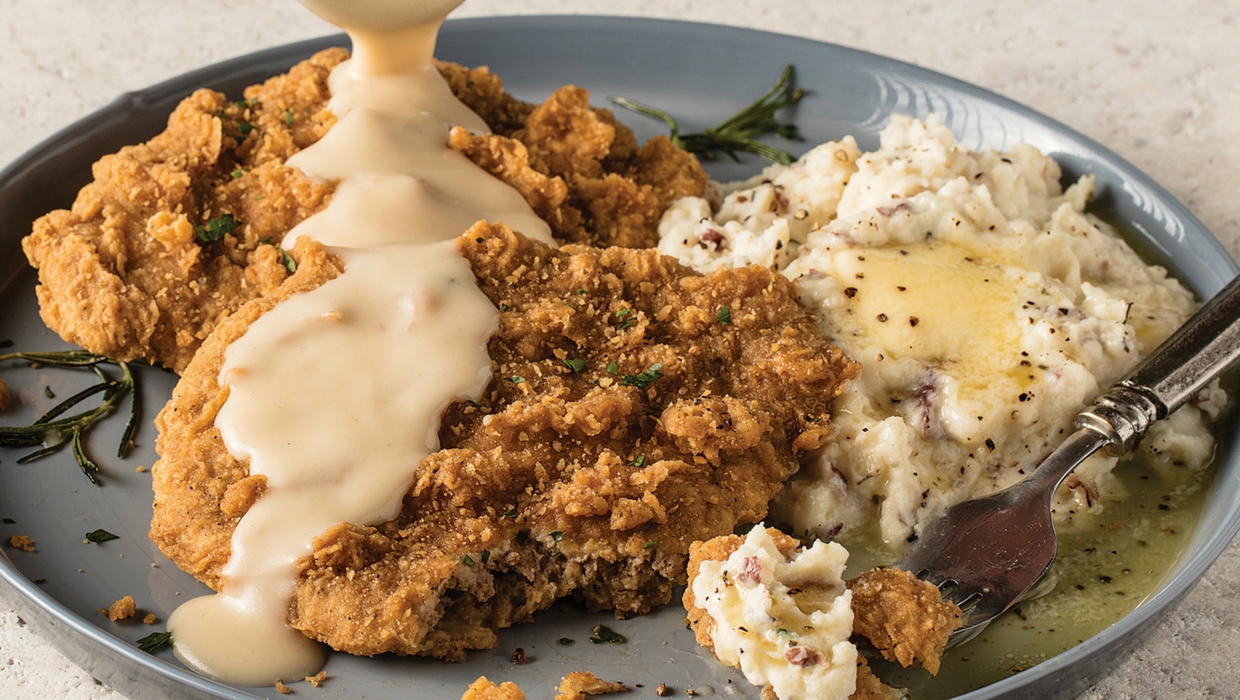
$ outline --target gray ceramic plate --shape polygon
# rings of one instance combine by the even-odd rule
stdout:
[[[1055,156],[1069,175],[1092,172],[1102,187],[1097,207],[1132,230],[1137,242],[1204,297],[1215,293],[1237,270],[1226,253],[1199,221],[1153,181],[1107,149],[1035,112],[967,84],[899,62],[827,44],[740,29],[666,21],[589,17],[524,17],[450,21],[442,30],[440,58],[494,68],[516,96],[540,102],[552,89],[569,82],[591,89],[597,100],[614,93],[670,108],[690,131],[706,127],[763,92],[788,62],[809,94],[794,113],[807,145],[854,133],[864,149],[877,146],[877,132],[892,112],[939,113],[962,141],[972,147],[1005,149],[1021,139]],[[132,698],[242,698],[274,696],[272,689],[240,689],[217,684],[185,671],[166,650],[154,656],[138,651],[133,642],[154,629],[143,625],[109,623],[96,610],[127,594],[162,620],[182,601],[207,589],[168,563],[145,537],[150,514],[149,474],[134,471],[154,462],[152,417],[169,395],[175,377],[150,367],[141,371],[144,405],[137,452],[125,461],[108,458],[124,420],[115,419],[89,445],[106,469],[103,487],[89,485],[67,453],[19,467],[14,452],[0,450],[0,517],[16,521],[0,525],[0,537],[23,533],[35,539],[39,552],[30,555],[6,547],[0,565],[0,589],[26,621],[94,676]],[[750,685],[697,650],[675,606],[655,615],[622,622],[561,609],[501,635],[498,647],[457,666],[417,659],[333,657],[326,669],[331,679],[314,697],[455,698],[479,675],[517,681],[531,697],[548,697],[562,673],[587,667],[603,677],[644,685],[643,696],[659,683],[727,695],[756,696]],[[18,245],[33,219],[50,209],[68,206],[99,156],[158,133],[175,103],[198,86],[233,94],[344,38],[330,37],[240,57],[129,95],[50,138],[0,173],[0,337],[25,350],[64,347],[39,321],[33,291],[36,276],[26,267]],[[1240,527],[1240,465],[1233,440],[1220,448],[1219,470],[1188,549],[1162,588],[1122,621],[1047,662],[962,698],[1073,696],[1127,655],[1200,577]],[[21,414],[6,414],[6,422],[32,418],[50,403],[42,389],[50,383],[62,396],[80,376],[7,369],[0,371],[25,401]],[[628,644],[595,646],[587,641],[590,628],[602,621],[628,636]],[[759,166],[751,162],[711,164],[718,180],[750,176]],[[661,131],[658,123],[621,114],[643,140]],[[100,545],[82,545],[83,534],[100,527],[121,537]],[[518,645],[528,651],[529,663],[515,667],[508,657]],[[1219,434],[1239,435],[1233,420]]]

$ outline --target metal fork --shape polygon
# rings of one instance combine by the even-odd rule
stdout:
[[[1152,423],[1165,417],[1188,401],[1240,357],[1240,277],[1235,278],[1124,379],[1076,416],[1074,432],[1040,464],[1026,480],[993,495],[957,504],[929,525],[893,567],[909,571],[940,588],[945,598],[963,608],[963,626],[955,632],[950,645],[961,643],[978,634],[990,621],[1024,598],[1046,573],[1056,557],[1057,545],[1051,514],[1051,500],[1056,487],[1078,464],[1101,448],[1117,456],[1133,449]]]

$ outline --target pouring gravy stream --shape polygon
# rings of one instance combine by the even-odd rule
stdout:
[[[518,193],[446,146],[448,129],[456,124],[481,133],[490,129],[456,98],[431,62],[437,31],[446,15],[463,0],[300,0],[313,12],[347,30],[354,44],[353,58],[334,69],[329,80],[337,123],[325,137],[288,161],[311,177],[339,182],[330,206],[288,232],[282,247],[305,235],[325,245],[345,262],[345,273],[317,289],[288,299],[260,318],[228,350],[219,381],[229,394],[215,421],[231,454],[267,478],[267,489],[239,522],[232,538],[232,556],[222,571],[220,592],[187,601],[167,621],[177,656],[190,667],[231,684],[262,686],[315,674],[325,661],[326,649],[286,624],[298,573],[294,562],[311,553],[313,539],[338,523],[377,524],[396,517],[419,460],[436,449],[439,414],[454,399],[481,397],[491,375],[486,343],[498,325],[498,313],[476,286],[469,265],[455,251],[454,239],[479,219],[502,221],[530,236],[554,245],[549,230]]]

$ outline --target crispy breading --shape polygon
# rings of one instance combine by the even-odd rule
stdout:
[[[586,700],[586,696],[594,696],[620,692],[626,690],[624,683],[603,681],[591,672],[571,672],[562,677],[555,700]]]
[[[961,610],[952,602],[944,602],[938,588],[906,571],[893,568],[880,568],[865,572],[847,583],[853,595],[854,633],[865,637],[887,660],[896,661],[906,667],[918,662],[932,674],[938,674],[942,653],[952,632],[961,626]]]
[[[756,522],[804,454],[828,436],[827,406],[856,367],[825,341],[810,316],[799,307],[789,280],[758,267],[702,276],[653,251],[578,247],[556,250],[497,225],[479,224],[457,240],[483,291],[503,312],[489,347],[495,373],[481,406],[456,402],[442,416],[439,450],[421,462],[398,519],[372,528],[342,523],[315,540],[312,554],[298,562],[300,576],[290,608],[291,625],[337,649],[367,655],[392,651],[460,660],[466,650],[494,646],[495,630],[522,621],[566,594],[578,597],[591,609],[614,609],[618,615],[640,614],[669,601],[674,586],[684,583],[689,543],[732,531],[738,523]],[[155,467],[156,506],[151,538],[178,565],[214,587],[229,553],[228,536],[262,486],[248,484],[247,467],[226,452],[213,419],[226,395],[216,384],[226,345],[304,276],[309,286],[316,247],[298,248],[300,270],[279,293],[248,305],[221,324],[188,368],[159,420],[161,461]],[[723,305],[731,309],[728,325],[718,319]],[[336,270],[327,259],[317,275]]]
[[[246,90],[245,101],[232,103],[221,93],[201,89],[183,101],[170,116],[166,130],[149,141],[101,158],[93,167],[94,180],[80,191],[71,209],[55,211],[39,219],[21,245],[31,264],[39,269],[38,297],[43,321],[66,340],[98,353],[124,360],[144,359],[180,372],[216,324],[247,301],[272,293],[288,275],[278,244],[288,229],[326,205],[334,188],[331,184],[314,182],[283,163],[290,156],[319,139],[336,121],[327,108],[327,74],[346,54],[340,49],[321,52],[283,75]],[[194,230],[226,214],[241,223],[214,242],[203,242]]]
[[[504,682],[497,686],[483,675],[467,688],[460,700],[526,700],[526,696],[514,682]]]
[[[136,604],[132,596],[127,595],[112,603],[107,609],[100,609],[101,613],[107,616],[109,620],[114,622],[124,620],[134,616],[136,612]]]
[[[452,130],[449,144],[522,193],[538,215],[548,222],[557,240],[609,246],[654,247],[658,241],[657,224],[664,210],[678,197],[703,195],[707,178],[694,156],[674,146],[666,137],[656,136],[639,149],[631,130],[616,121],[610,110],[590,108],[588,91],[574,86],[562,87],[526,116],[522,127],[511,134],[475,135],[459,127]]]
[[[217,323],[248,301],[272,294],[289,275],[278,244],[293,226],[328,205],[335,183],[312,180],[285,163],[289,157],[318,141],[337,121],[328,108],[328,74],[349,55],[342,48],[324,50],[283,74],[244,91],[244,100],[232,102],[219,92],[200,89],[181,103],[169,118],[166,130],[144,144],[126,147],[94,164],[94,180],[80,191],[71,209],[54,211],[39,219],[22,243],[27,258],[39,271],[38,297],[43,321],[64,339],[101,354],[123,360],[147,359],[180,373]],[[706,178],[693,157],[656,138],[639,151],[632,133],[604,110],[591,110],[575,87],[558,91],[541,107],[524,103],[503,92],[502,82],[486,69],[436,63],[457,96],[483,118],[509,150],[524,149],[519,139],[528,139],[539,164],[550,167],[564,193],[544,192],[531,185],[537,173],[516,168],[519,188],[541,215],[561,213],[552,226],[561,240],[653,246],[657,239],[654,226],[674,195],[700,194]],[[465,153],[492,170],[494,156],[472,148]],[[603,179],[582,179],[574,174],[584,169]],[[555,128],[558,122],[570,116],[574,128]]]
[[[885,658],[898,661],[906,667],[917,661],[933,674],[938,672],[945,643],[960,623],[960,609],[953,604],[943,602],[937,588],[901,570],[881,568],[865,572],[846,584],[852,593],[853,634],[866,637]],[[713,635],[716,623],[706,610],[696,605],[692,582],[699,575],[703,562],[725,560],[744,544],[745,538],[739,535],[729,535],[691,544],[688,568],[689,583],[682,600],[698,643],[714,652]],[[859,655],[857,687],[849,700],[889,700],[901,695],[875,677],[863,657]],[[768,532],[781,554],[790,558],[800,545],[798,541],[774,528],[767,528]]]
[[[620,692],[627,689],[623,683],[603,681],[590,672],[570,672],[563,677],[554,700],[585,700],[587,696],[592,696]],[[461,700],[525,700],[526,696],[515,683],[507,682],[496,685],[484,676],[478,678],[465,692]]]

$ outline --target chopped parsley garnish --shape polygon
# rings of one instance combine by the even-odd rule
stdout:
[[[467,554],[463,554],[461,560],[466,566],[474,566],[475,564],[474,560]]]
[[[238,123],[238,130],[240,134],[243,139],[256,128],[253,125],[247,122],[243,121]]]
[[[194,231],[198,239],[205,243],[217,242],[243,224],[230,213],[210,219],[205,226],[195,225]]]
[[[291,110],[286,108],[284,116],[285,125],[290,126],[293,124],[294,118]]]
[[[515,519],[517,516],[515,508],[511,508],[503,513],[503,517],[510,519]]]
[[[55,398],[55,394],[50,386],[45,386],[44,393],[45,397],[50,399]]]
[[[634,311],[630,308],[625,308],[619,310],[615,312],[615,318],[620,319]]]
[[[601,644],[605,643],[612,644],[621,644],[627,641],[625,637],[606,626],[601,624],[593,627],[591,637],[589,638],[592,643],[597,644]]]
[[[730,309],[726,304],[719,309],[717,316],[717,319],[722,325],[727,326],[731,324],[731,313]]]
[[[646,370],[636,375],[625,375],[621,378],[622,384],[639,388],[644,388],[662,377],[661,368],[661,363],[654,363]]]
[[[298,268],[296,262],[287,251],[282,248],[280,250],[283,264],[290,274],[295,274]]]
[[[503,378],[504,380],[518,385],[526,382],[525,378],[519,375],[511,375],[513,376]]]
[[[86,532],[85,539],[92,543],[100,543],[112,540],[119,539],[119,536],[102,529],[97,529],[87,533]]]
[[[577,290],[577,294],[582,295],[583,295],[587,294],[587,290],[583,288]]]
[[[489,561],[490,555],[490,550],[483,550],[481,554],[481,563],[485,564]]]
[[[559,301],[560,304],[565,306],[574,310],[578,310],[576,306],[568,302],[564,301],[560,300],[562,301]]]
[[[148,653],[154,653],[163,647],[172,644],[172,634],[169,632],[156,632],[137,640],[139,649]]]
[[[582,371],[586,366],[586,360],[565,358],[561,360],[565,366],[569,368],[574,373]]]
[[[562,637],[557,640],[557,645],[562,646],[570,646],[575,644],[575,640],[571,638],[566,637]]]
[[[606,366],[606,370],[609,374],[616,375],[618,374],[618,366],[616,362],[611,362]]]
[[[232,171],[230,172],[230,176],[234,179],[240,178],[244,176],[245,172],[241,167],[237,167]]]
[[[655,541],[649,541],[644,544],[644,549],[651,549],[657,546],[657,542]]]
[[[41,585],[42,584],[46,584],[48,579],[44,578],[39,578],[34,580],[33,579],[33,583]]]
[[[645,455],[640,455],[629,463],[631,466],[640,467],[644,466],[645,459]]]
[[[557,543],[561,542],[564,535],[563,531],[556,530],[549,533],[553,540]]]
[[[511,309],[511,308],[508,304],[501,302],[499,305],[500,310],[505,312]]]
[[[0,521],[4,524],[16,524],[17,521],[11,518],[5,518],[1,519]]]

